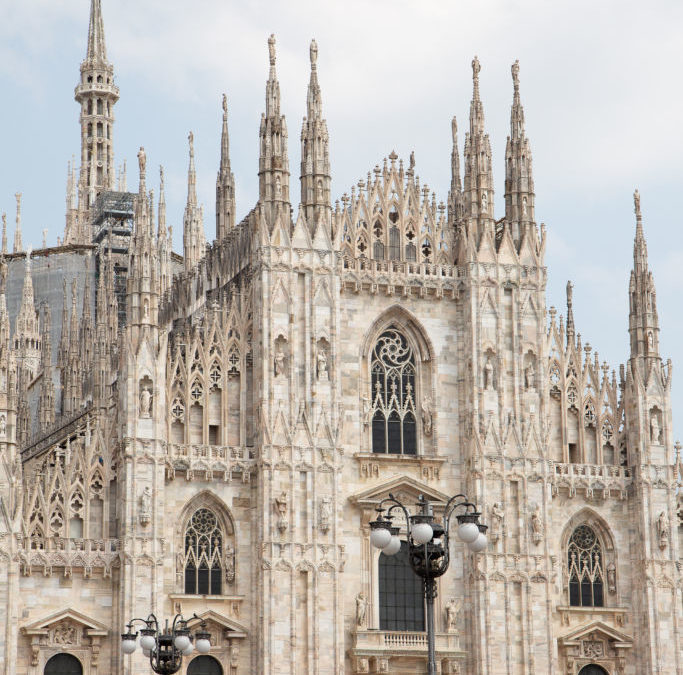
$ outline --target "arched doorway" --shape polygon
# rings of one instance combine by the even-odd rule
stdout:
[[[223,669],[219,662],[213,656],[201,655],[193,659],[190,663],[187,670],[187,675],[223,675]]]
[[[49,659],[45,666],[44,675],[83,675],[83,669],[79,660],[70,654],[62,653],[63,654],[58,654]]]
[[[591,664],[586,666],[580,670],[579,675],[610,675],[605,669],[600,666]]]

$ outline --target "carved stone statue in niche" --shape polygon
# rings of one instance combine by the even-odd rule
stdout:
[[[6,417],[3,413],[3,415],[0,415],[0,437],[5,437],[6,435]]]
[[[484,367],[484,386],[485,390],[490,391],[495,390],[494,379],[494,370],[492,362],[492,358],[490,355],[486,360]]]
[[[659,516],[656,524],[656,528],[659,541],[659,548],[664,549],[668,544],[668,540],[670,532],[668,517],[664,511],[662,511]]]
[[[317,375],[319,380],[323,381],[327,381],[329,378],[328,373],[327,356],[325,348],[320,348],[318,352],[317,359]]]
[[[365,593],[361,592],[356,596],[356,623],[358,627],[362,627],[366,625],[367,611],[368,601]]]
[[[151,416],[152,399],[153,397],[151,389],[147,386],[141,387],[140,396],[140,418],[150,418]]]
[[[539,544],[543,540],[544,532],[544,528],[541,516],[541,512],[540,505],[536,505],[531,517],[531,524],[532,534],[533,540],[535,544]]]
[[[524,373],[525,385],[525,389],[532,392],[535,388],[535,375],[536,375],[533,358],[528,364],[525,369]]]
[[[225,579],[228,584],[234,583],[235,579],[235,554],[234,549],[229,543],[225,549],[224,561]]]
[[[363,425],[367,427],[370,425],[372,418],[372,409],[371,402],[369,397],[366,396],[362,398],[362,415]]]
[[[288,498],[287,494],[284,490],[280,495],[281,496],[275,498],[275,504],[278,515],[277,526],[282,535],[288,529],[289,523],[287,515],[288,507]]]
[[[655,444],[659,444],[660,442],[661,431],[656,411],[651,412],[650,426],[651,438],[651,442]]]
[[[322,533],[324,534],[328,532],[331,526],[332,508],[331,498],[328,496],[324,496],[320,498],[319,511],[319,526]]]
[[[425,396],[422,402],[421,409],[422,407],[422,417],[423,429],[425,436],[431,436],[433,429],[433,418],[434,408],[431,396]]]
[[[152,494],[150,487],[146,486],[141,494],[139,502],[140,507],[139,514],[139,520],[142,526],[147,526],[151,521],[152,514],[151,510]]]
[[[276,377],[286,374],[285,355],[280,346],[278,346],[274,358],[274,372]]]
[[[610,562],[607,568],[607,578],[608,590],[610,594],[616,594],[616,567],[614,562]]]
[[[495,502],[491,508],[490,517],[490,525],[489,538],[492,543],[496,543],[502,534],[504,517],[505,516],[503,506],[501,502]]]
[[[451,598],[447,604],[445,609],[446,615],[446,628],[449,633],[457,632],[457,622],[462,605],[462,601]]]

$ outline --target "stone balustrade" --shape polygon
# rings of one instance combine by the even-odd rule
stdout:
[[[250,482],[251,475],[255,469],[255,451],[253,447],[245,446],[228,446],[197,444],[168,444],[167,449],[167,478],[173,479],[178,471],[185,472],[186,480],[192,480],[198,475],[207,480],[213,480],[217,475],[227,482],[238,479],[245,483]]]

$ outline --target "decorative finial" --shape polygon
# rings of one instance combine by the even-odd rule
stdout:
[[[318,53],[318,48],[315,39],[312,39],[310,46],[310,58],[311,66],[312,70],[315,70],[317,61]]]
[[[274,68],[276,60],[275,48],[276,40],[274,34],[271,34],[268,40],[269,54],[270,66]]]
[[[514,87],[515,91],[519,89],[519,62],[517,59],[512,66],[511,69]]]
[[[634,192],[633,196],[634,202],[634,207],[635,213],[637,218],[641,218],[641,212],[640,195],[638,190],[636,189]]]
[[[227,97],[225,93],[224,92],[222,99],[222,106],[224,114],[225,115],[227,115],[228,110],[227,101]]]
[[[143,146],[141,146],[137,155],[139,164],[139,169],[141,177],[145,175],[146,171],[146,154]]]
[[[194,136],[192,131],[190,131],[188,135],[189,147],[190,155],[194,157]]]
[[[452,138],[454,147],[457,143],[457,121],[455,116],[453,116],[451,125],[452,129]]]

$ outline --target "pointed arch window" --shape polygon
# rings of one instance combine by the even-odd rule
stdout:
[[[582,524],[575,529],[570,539],[568,549],[569,591],[570,606],[589,607],[604,607],[604,581],[602,548],[599,540],[594,530],[587,525]]]
[[[400,233],[398,228],[394,224],[389,230],[389,260],[400,260]]]
[[[200,508],[195,511],[189,521],[185,531],[185,565],[184,574],[186,594],[215,595],[220,595],[222,588],[223,556],[223,535],[216,514],[207,508]]]
[[[394,327],[390,327],[381,334],[373,348],[371,366],[372,388],[372,451],[377,453],[416,455],[417,450],[415,402],[416,362],[414,351],[403,334]]]

